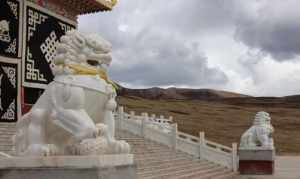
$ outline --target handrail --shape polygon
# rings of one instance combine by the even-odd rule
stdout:
[[[0,156],[8,158],[11,158],[12,156],[6,153],[2,152],[0,152]]]
[[[182,151],[203,159],[209,160],[216,163],[223,165],[232,169],[235,171],[237,170],[237,162],[236,164],[237,156],[237,150],[236,143],[232,144],[232,148],[212,141],[206,139],[204,132],[200,132],[198,137],[182,132],[178,131],[176,122],[172,124],[165,121],[169,121],[168,119],[164,119],[162,115],[161,118],[163,120],[156,120],[155,115],[149,117],[147,113],[142,113],[142,115],[136,115],[133,111],[129,114],[124,112],[124,110],[121,106],[117,112],[119,117],[115,118],[121,123],[123,121],[127,121],[129,125],[116,125],[126,130],[128,130],[134,133],[142,136],[146,138],[152,137],[153,140],[152,132],[149,137],[150,132],[146,130],[152,129],[161,133],[155,137],[155,141],[170,145],[172,148],[177,149],[177,143],[179,144],[178,149]],[[206,152],[211,153],[207,156]],[[134,128],[130,123],[134,124]],[[212,154],[214,157],[210,157]]]
[[[183,132],[178,131],[178,137],[181,138],[188,140],[192,142],[199,143],[199,138],[196,137]]]
[[[205,140],[206,145],[211,146],[209,147],[215,148],[219,150],[221,150],[225,152],[232,152],[232,148],[229,147],[215,142],[207,140]]]
[[[232,148],[229,147],[212,141],[205,139],[204,142],[205,140],[206,147],[210,147],[219,150],[229,153],[233,152],[232,151]],[[198,144],[200,140],[199,138],[189,134],[182,132],[178,131],[177,137],[187,140],[196,144]],[[145,122],[150,123],[150,124],[156,126],[161,129],[170,129],[171,131],[171,126],[164,125],[170,123],[164,123],[154,122],[152,117],[151,117],[147,119],[150,119],[152,119]],[[132,122],[138,123],[141,119],[144,119],[144,116],[141,116],[129,114],[124,112],[124,117],[132,120]]]

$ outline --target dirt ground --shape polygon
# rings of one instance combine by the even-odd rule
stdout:
[[[213,101],[199,101],[159,100],[148,100],[136,97],[118,97],[118,101],[119,105],[125,106],[125,111],[136,111],[136,113],[147,112],[150,114],[154,113],[155,115],[173,116],[174,121],[178,123],[179,130],[193,135],[198,136],[200,131],[204,131],[207,138],[210,140],[229,146],[234,142],[239,142],[241,134],[251,126],[255,113],[262,110],[269,112],[272,118],[272,123],[275,129],[274,139],[277,154],[285,155],[288,154],[300,154],[300,103],[273,103],[269,101],[260,100],[260,101],[235,100]]]

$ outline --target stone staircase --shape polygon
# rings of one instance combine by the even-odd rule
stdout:
[[[3,152],[9,154],[13,154],[13,149],[12,151],[13,146],[12,137],[15,133],[16,127],[15,129],[16,124],[14,123],[0,123],[0,152]]]
[[[179,151],[175,151],[168,147],[132,134],[128,132],[122,131],[117,131],[116,138],[126,140],[131,146],[132,153],[134,154],[138,170],[138,178],[141,179],[228,179],[232,178],[237,174],[224,167],[207,161],[196,159],[189,155]]]
[[[189,155],[179,151],[175,151],[168,147],[164,145],[148,140],[125,131],[116,131],[116,138],[119,139],[126,140],[131,146],[132,153],[134,154],[138,170],[138,178],[141,179],[210,179],[228,179],[232,178],[237,174],[226,168],[208,161],[204,161],[196,159]],[[12,148],[12,136],[15,132],[15,123],[0,123],[0,151],[5,153],[12,154],[13,153]]]

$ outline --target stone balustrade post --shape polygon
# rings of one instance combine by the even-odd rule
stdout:
[[[204,156],[205,144],[206,146],[205,141],[205,133],[204,132],[200,132],[199,135],[199,157],[200,159],[204,159]]]
[[[124,107],[123,106],[119,106],[118,108],[118,112],[117,127],[118,129],[122,129],[123,125],[122,127],[122,122],[124,119]]]
[[[165,116],[164,115],[160,115],[159,118],[159,119],[162,124],[165,118]]]
[[[177,148],[177,139],[178,131],[178,127],[177,123],[175,123],[171,126],[173,126],[172,131],[171,139],[172,141],[172,145],[174,146],[172,146],[175,151]]]
[[[169,121],[172,122],[173,122],[173,116],[169,116]]]
[[[135,112],[134,111],[130,111],[130,119],[134,119],[135,117]]]
[[[143,115],[141,123],[141,134],[143,137],[147,137],[144,135],[146,135],[145,130],[146,130],[146,126],[148,119],[149,118],[148,113],[143,113]]]
[[[237,143],[232,143],[232,168],[234,172],[237,172],[238,170],[238,163],[237,148]]]
[[[151,117],[153,120],[154,121],[155,121],[156,115],[154,114],[152,114]]]
[[[140,117],[141,122],[140,129],[140,136],[142,136],[143,138],[144,134],[143,136],[144,132],[144,123],[145,117],[145,113],[143,113],[145,112],[141,113],[141,119]]]

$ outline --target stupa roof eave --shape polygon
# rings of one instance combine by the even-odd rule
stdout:
[[[101,11],[111,11],[113,7],[113,5],[110,1],[104,0],[64,0],[63,3],[64,6],[71,8],[75,10],[76,10],[77,14],[80,15],[84,14],[93,13]]]

